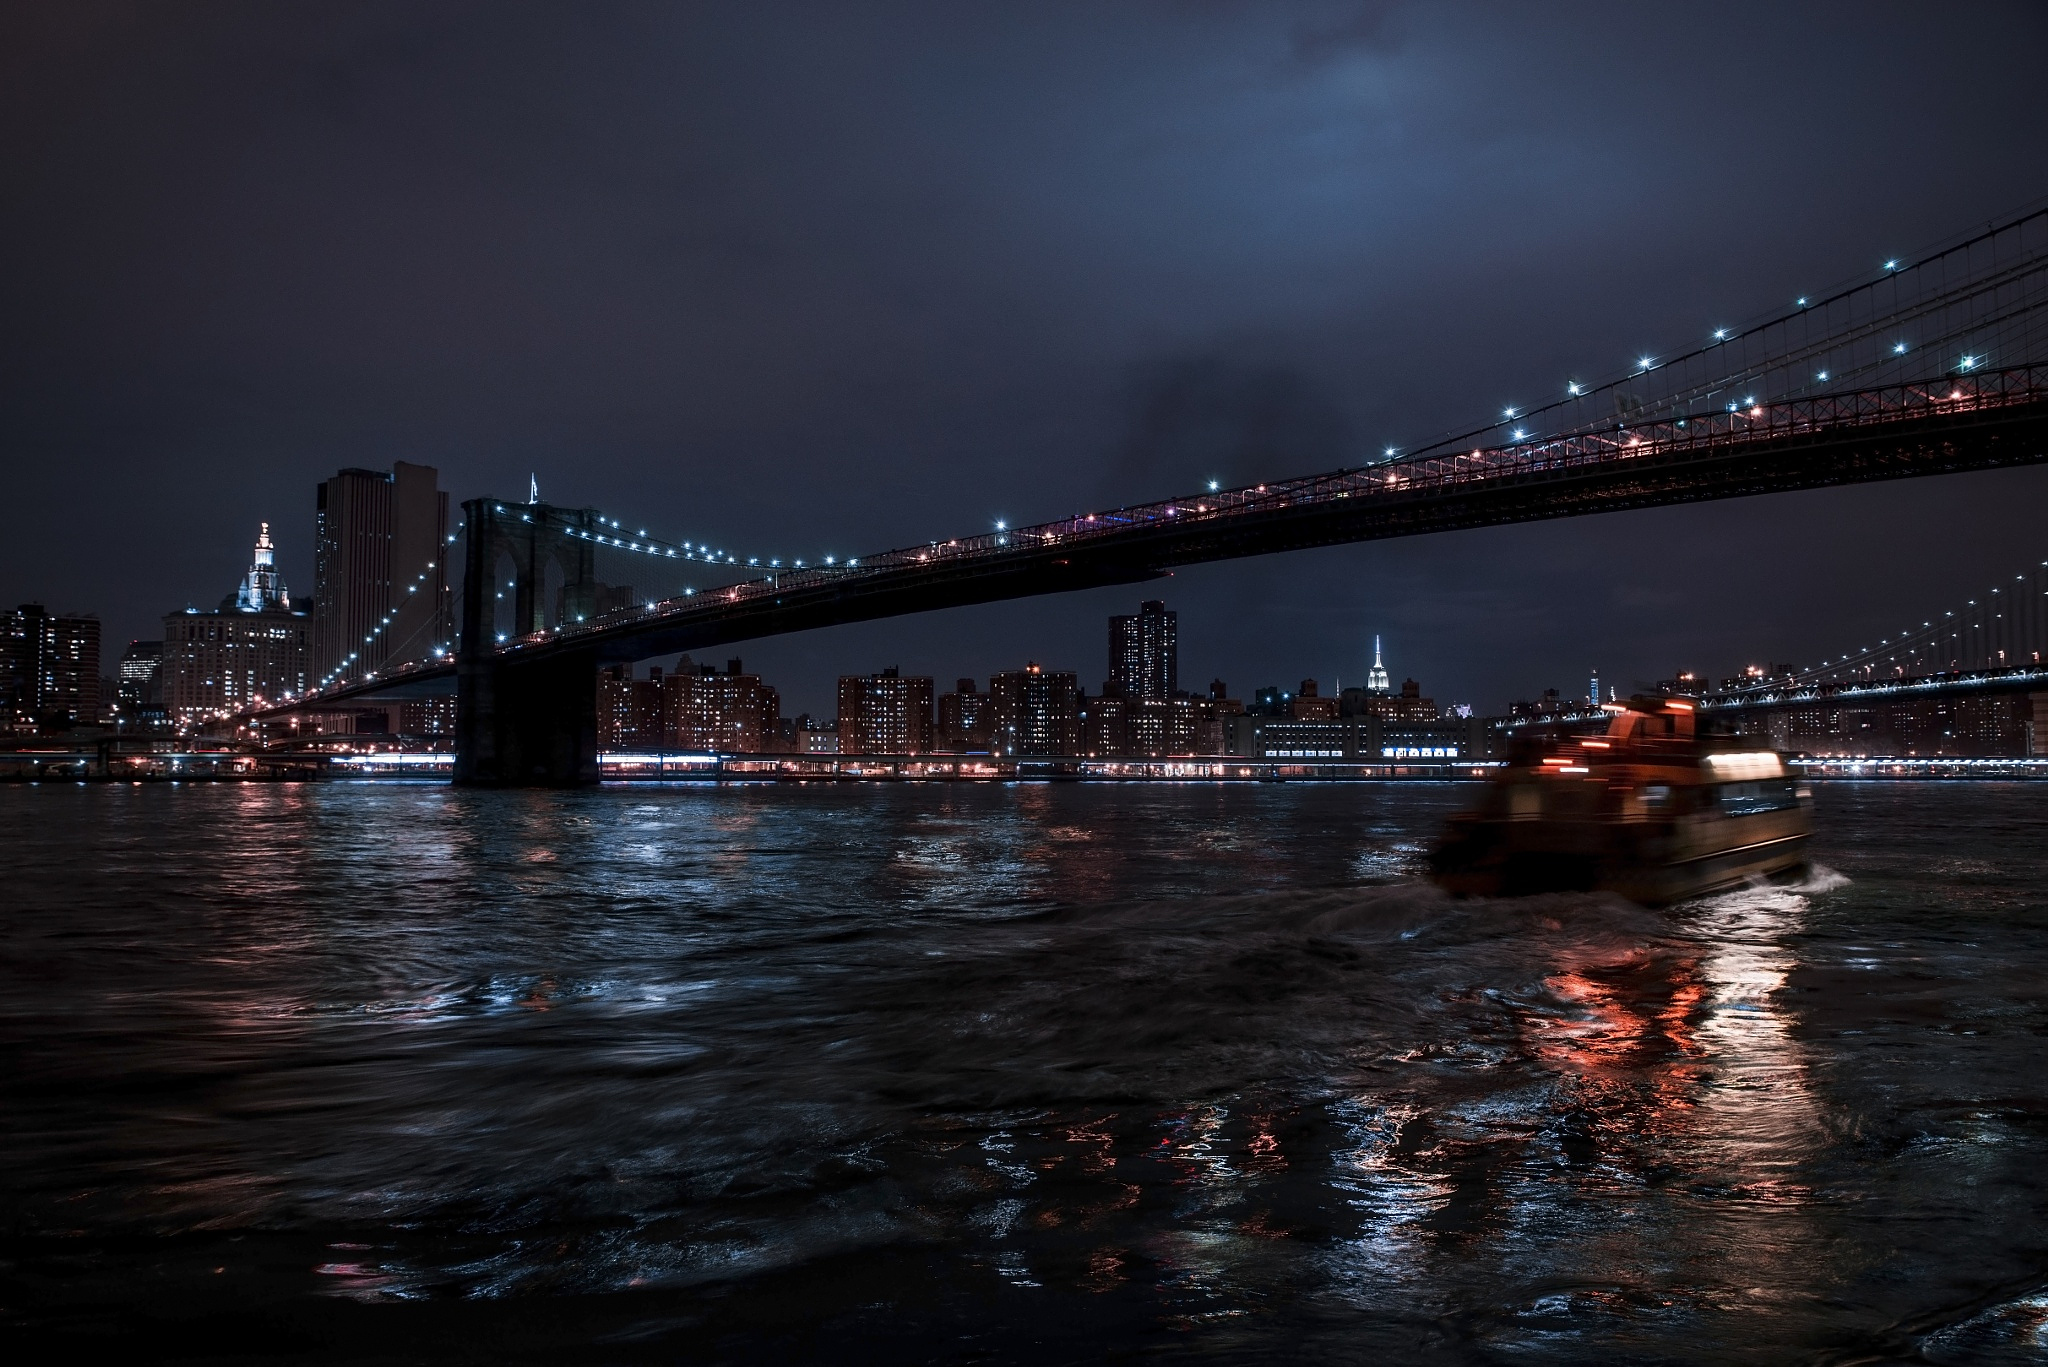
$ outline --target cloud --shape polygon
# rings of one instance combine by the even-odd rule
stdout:
[[[1141,366],[1132,373],[1127,392],[1128,426],[1105,494],[1120,499],[1161,497],[1197,489],[1213,478],[1229,486],[1321,470],[1344,464],[1352,442],[1349,424],[1340,408],[1304,373],[1286,365],[1251,363],[1209,354],[1181,356]]]
[[[1364,0],[1341,7],[1336,13],[1297,23],[1291,34],[1291,52],[1296,64],[1316,68],[1362,55],[1389,55],[1400,48],[1400,38],[1395,21],[1401,7],[1395,0]]]

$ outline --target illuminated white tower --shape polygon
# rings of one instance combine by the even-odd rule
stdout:
[[[1381,638],[1375,634],[1375,659],[1368,676],[1367,690],[1372,693],[1385,694],[1391,692],[1388,673],[1383,666],[1381,655]]]
[[[253,563],[236,596],[235,607],[240,612],[257,612],[290,610],[289,594],[279,579],[274,562],[274,548],[269,536],[267,522],[262,524],[254,552]]]

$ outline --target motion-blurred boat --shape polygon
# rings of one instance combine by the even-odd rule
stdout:
[[[1610,722],[1604,735],[1535,734],[1520,738],[1477,810],[1456,815],[1430,858],[1434,879],[1456,895],[1510,896],[1555,891],[1612,891],[1647,905],[1662,905],[1732,886],[1790,876],[1807,866],[1812,794],[1774,751],[1747,748],[1738,736],[1711,733],[1700,725],[1695,702],[1684,698],[1640,697],[1609,706]]]

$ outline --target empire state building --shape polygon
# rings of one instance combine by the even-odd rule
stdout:
[[[1381,655],[1381,638],[1376,633],[1374,642],[1375,660],[1368,674],[1367,691],[1374,694],[1387,694],[1391,692],[1389,676],[1383,665]]]

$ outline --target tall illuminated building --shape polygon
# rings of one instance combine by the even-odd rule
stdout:
[[[448,575],[448,498],[438,487],[436,468],[397,461],[389,472],[348,468],[318,485],[312,618],[311,682],[315,686],[352,680],[400,664],[433,658],[437,650],[452,649],[451,590]]]
[[[778,738],[780,695],[757,675],[743,673],[741,659],[730,659],[723,674],[710,665],[675,672],[661,681],[663,744],[678,749],[724,753],[756,753],[773,748]]]
[[[1109,620],[1109,658],[1107,691],[1132,699],[1168,699],[1177,692],[1177,614],[1167,609],[1162,600],[1143,601],[1137,614],[1111,616]]]
[[[1374,694],[1387,694],[1391,692],[1391,688],[1389,675],[1382,662],[1381,639],[1376,633],[1374,640],[1375,660],[1368,674],[1367,691]]]
[[[926,676],[905,677],[893,666],[870,676],[840,676],[837,692],[838,711],[837,734],[841,754],[921,754],[933,749],[934,680]]]
[[[1079,752],[1081,739],[1080,696],[1076,675],[1069,671],[1046,671],[1034,661],[1021,670],[998,673],[991,678],[990,692],[994,700],[995,725],[991,749],[1000,754],[1030,756],[1070,756]]]
[[[235,606],[238,611],[246,613],[291,610],[291,605],[288,592],[283,584],[275,565],[275,553],[266,522],[261,524],[250,570],[244,577],[236,596]]]
[[[51,614],[40,604],[24,604],[11,612],[0,613],[0,728],[9,731],[61,730],[98,723],[100,706],[100,624],[97,617],[83,614]]]

